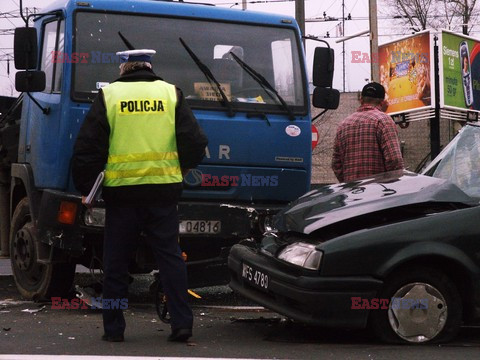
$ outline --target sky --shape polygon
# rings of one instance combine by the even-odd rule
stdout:
[[[370,63],[352,63],[352,51],[358,51],[369,54],[369,37],[365,35],[345,42],[345,76],[343,76],[343,45],[335,42],[341,35],[342,1],[338,0],[305,0],[305,16],[307,20],[305,34],[319,37],[327,41],[335,51],[335,71],[333,87],[341,91],[359,91],[370,78]],[[15,96],[14,83],[14,64],[10,61],[10,75],[7,74],[7,63],[5,59],[8,53],[13,57],[13,35],[5,35],[2,30],[14,28],[23,24],[22,19],[5,19],[0,15],[0,95],[9,96]],[[346,17],[350,14],[353,19],[345,21],[345,36],[369,29],[368,13],[368,0],[344,0]],[[295,16],[295,0],[247,0],[247,9],[250,10]],[[390,22],[379,20],[379,44],[387,42],[399,37],[402,31],[400,23],[396,26]],[[242,9],[242,0],[196,0],[201,2],[214,4],[218,6]],[[310,78],[313,59],[314,48],[320,44],[314,41],[306,41],[306,52],[307,64]],[[18,9],[19,0],[0,0],[0,14]],[[52,3],[55,0],[23,0],[23,7],[34,7],[41,8]],[[308,22],[309,19],[324,19],[324,12],[326,17],[335,20],[318,22]],[[380,10],[384,9],[383,0],[378,0],[378,6]],[[184,0],[189,3],[195,0]],[[326,39],[327,33],[330,37]]]

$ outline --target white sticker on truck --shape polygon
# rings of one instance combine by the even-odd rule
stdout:
[[[301,134],[301,130],[298,126],[294,125],[288,125],[285,129],[286,134],[292,137],[295,137],[300,135]]]

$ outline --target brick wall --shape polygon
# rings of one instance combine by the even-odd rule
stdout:
[[[341,93],[339,108],[327,112],[314,122],[319,132],[319,142],[313,153],[312,183],[335,183],[336,179],[331,168],[331,160],[336,129],[339,123],[350,114],[356,111],[359,105],[358,94],[356,91],[351,93]],[[405,165],[408,170],[414,171],[421,162],[430,152],[430,125],[428,120],[411,122],[405,130],[398,127],[399,137],[402,143]],[[452,126],[448,120],[441,120],[441,145],[443,146],[449,142],[455,132]],[[314,116],[321,111],[312,107]]]

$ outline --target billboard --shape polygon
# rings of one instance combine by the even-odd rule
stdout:
[[[443,30],[441,34],[440,65],[440,101],[441,107],[465,110],[473,110],[480,111],[480,41],[473,38]]]
[[[433,56],[433,45],[432,36],[429,31],[424,31],[408,37],[385,44],[379,46],[379,52],[378,56],[379,62],[380,83],[385,87],[386,93],[386,99],[389,105],[386,112],[390,114],[403,113],[421,109],[434,107]]]

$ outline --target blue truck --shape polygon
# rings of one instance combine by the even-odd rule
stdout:
[[[36,14],[22,15],[27,26],[15,30],[14,49],[16,73],[16,89],[22,94],[16,99],[3,98],[0,122],[0,159],[1,163],[0,206],[0,236],[2,254],[10,256],[14,278],[19,292],[27,299],[44,299],[53,296],[67,296],[72,287],[76,265],[81,264],[92,269],[101,268],[104,210],[102,202],[89,209],[81,205],[81,199],[72,182],[70,165],[73,145],[83,120],[100,88],[118,77],[119,58],[114,53],[127,49],[119,33],[137,48],[156,49],[152,67],[158,75],[181,88],[194,113],[209,139],[204,162],[185,176],[182,199],[179,205],[180,223],[180,244],[187,257],[190,287],[197,287],[229,282],[226,261],[230,247],[243,238],[260,236],[269,225],[272,215],[287,203],[310,189],[312,142],[310,99],[302,37],[295,19],[285,16],[229,9],[202,4],[168,1],[139,0],[135,1],[111,0],[67,1],[61,0]],[[338,107],[338,91],[331,88],[333,72],[333,50],[322,46],[315,50],[313,82],[316,86],[312,104],[325,109]],[[132,256],[130,273],[147,273],[155,269],[154,260],[140,238],[137,250]]]

